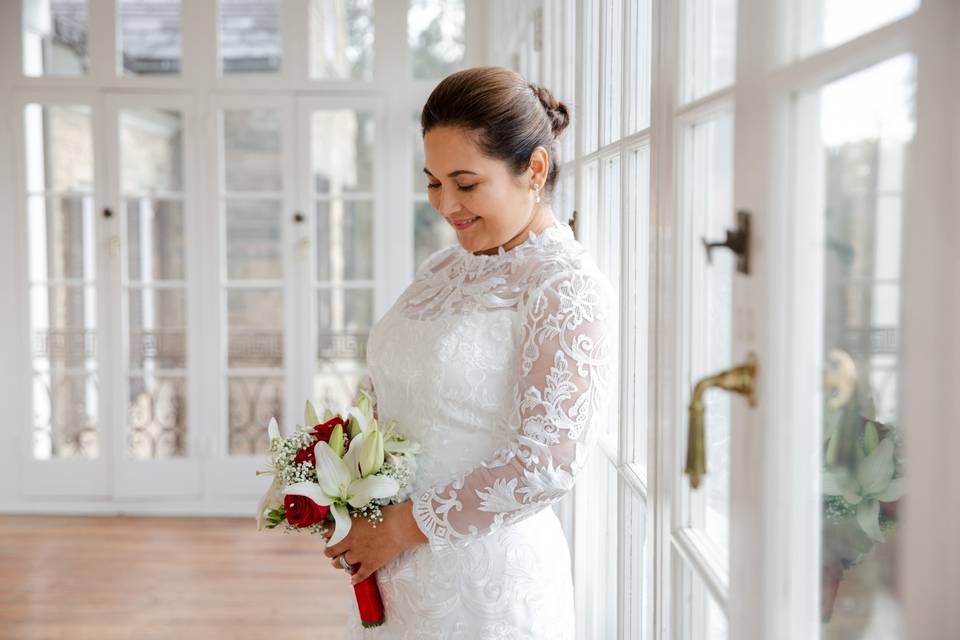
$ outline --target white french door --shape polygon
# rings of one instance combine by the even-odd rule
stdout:
[[[23,237],[29,276],[23,309],[31,340],[20,370],[30,372],[28,403],[34,419],[21,435],[22,484],[25,496],[68,499],[151,498],[249,500],[264,488],[255,473],[267,451],[266,424],[275,415],[286,430],[301,420],[304,399],[337,409],[351,399],[364,372],[366,335],[375,318],[375,293],[389,262],[378,249],[397,225],[375,225],[384,159],[375,146],[384,134],[384,109],[379,98],[351,96],[336,98],[219,94],[200,101],[186,94],[126,92],[92,94],[32,92],[21,100],[24,167],[21,215],[13,229]]]
[[[376,225],[383,158],[375,148],[384,133],[384,111],[381,99],[352,96],[342,98],[302,96],[294,99],[236,94],[211,100],[207,115],[209,165],[221,168],[209,182],[218,186],[208,192],[206,229],[204,289],[217,292],[216,305],[208,304],[203,352],[212,373],[207,380],[217,400],[207,404],[211,415],[205,481],[211,493],[247,497],[263,490],[263,480],[254,475],[268,449],[264,428],[272,416],[277,418],[285,432],[302,421],[304,400],[336,410],[351,401],[365,369],[366,336],[375,318],[376,280],[386,267],[377,248],[387,241],[389,224]]]
[[[105,205],[101,214],[108,230],[104,291],[109,299],[111,340],[105,345],[104,369],[111,373],[112,402],[104,404],[104,425],[114,426],[110,433],[111,494],[117,498],[168,497],[199,497],[203,434],[200,417],[202,391],[199,360],[195,356],[201,337],[196,328],[203,298],[193,276],[200,271],[200,248],[195,235],[200,212],[196,204],[199,185],[186,176],[196,176],[198,166],[186,147],[196,136],[196,118],[191,97],[178,95],[109,93],[104,96],[103,132]]]
[[[198,360],[191,355],[199,337],[194,327],[199,305],[197,284],[187,276],[197,272],[196,185],[188,176],[197,172],[185,150],[195,133],[191,100],[177,95],[88,93],[32,92],[18,101],[19,150],[24,158],[17,220],[12,229],[22,238],[27,268],[26,303],[22,307],[30,338],[19,370],[30,372],[28,399],[33,421],[19,421],[22,490],[25,496],[86,498],[195,497],[200,493],[201,433],[198,429]]]
[[[931,568],[906,566],[903,557],[937,553],[923,541],[934,539],[942,520],[934,512],[909,508],[914,495],[943,494],[932,473],[914,474],[922,441],[951,439],[950,426],[916,419],[926,414],[927,384],[942,389],[945,383],[918,363],[940,358],[928,340],[952,344],[949,330],[910,300],[948,301],[957,289],[931,287],[913,274],[932,272],[928,260],[950,267],[943,254],[927,254],[916,239],[957,230],[943,225],[954,192],[919,169],[939,165],[956,172],[957,139],[949,136],[956,126],[939,105],[956,103],[956,77],[948,74],[941,57],[956,47],[947,35],[959,25],[955,3],[934,0],[873,3],[725,1],[683,3],[678,12],[677,99],[672,111],[675,243],[666,245],[677,274],[676,329],[663,322],[674,343],[660,372],[676,370],[676,389],[664,391],[679,429],[665,444],[673,486],[667,541],[659,560],[670,567],[670,625],[658,637],[761,639],[937,637],[921,594],[906,587],[936,584]],[[743,394],[703,387],[703,441],[691,426],[698,409],[692,393],[698,381],[742,388]],[[690,464],[691,444],[703,444],[707,469],[698,489],[682,471]],[[704,246],[703,241],[737,243],[727,232],[743,230],[750,223],[746,251]],[[746,392],[753,372],[753,407]],[[956,589],[946,575],[939,588]],[[707,376],[729,370],[725,380]]]

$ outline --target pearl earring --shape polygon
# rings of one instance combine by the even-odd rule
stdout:
[[[540,203],[541,199],[539,191],[540,190],[540,186],[539,185],[535,185],[534,187],[535,191],[535,201],[536,203]]]

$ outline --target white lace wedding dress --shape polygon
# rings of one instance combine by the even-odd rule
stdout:
[[[422,445],[415,482],[407,492],[414,504],[414,516],[430,543],[408,549],[377,572],[385,610],[385,625],[363,630],[352,597],[348,638],[470,640],[518,639],[559,640],[574,637],[574,602],[568,545],[551,504],[566,495],[594,445],[607,402],[615,354],[616,297],[610,283],[566,224],[556,223],[509,250],[478,256],[456,244],[437,251],[421,264],[412,283],[371,330],[367,345],[368,377],[362,385],[373,393],[379,421],[397,420],[402,431]]]

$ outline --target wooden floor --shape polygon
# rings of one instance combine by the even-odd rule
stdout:
[[[322,542],[312,535],[285,534],[279,530],[258,532],[253,518],[52,517],[0,516],[0,638],[23,640],[52,639],[252,639],[267,638],[342,639],[348,601],[354,594],[347,574],[333,569],[322,553]]]

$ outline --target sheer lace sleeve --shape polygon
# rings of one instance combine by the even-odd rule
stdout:
[[[599,273],[577,270],[552,275],[533,292],[522,311],[520,371],[517,399],[519,410],[518,431],[511,443],[448,485],[431,488],[413,496],[413,515],[433,550],[462,546],[503,526],[523,519],[561,499],[572,486],[596,440],[609,394],[608,386],[614,362],[609,343],[615,339],[615,292],[606,277]]]

